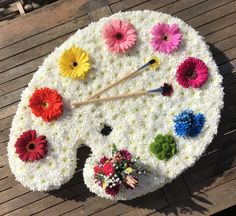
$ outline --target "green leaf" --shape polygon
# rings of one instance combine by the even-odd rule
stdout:
[[[112,155],[113,155],[118,152],[116,145],[113,143],[112,146]]]

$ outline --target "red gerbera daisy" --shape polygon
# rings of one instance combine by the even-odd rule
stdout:
[[[200,88],[208,79],[208,69],[205,63],[201,60],[197,58],[193,57],[189,57],[183,61],[178,67],[176,74],[176,77],[179,84],[185,88],[191,87],[196,88]]]
[[[43,88],[37,89],[32,95],[29,101],[29,106],[36,117],[40,117],[41,116],[44,121],[49,122],[61,115],[63,111],[63,105],[62,98],[60,95],[56,90],[45,87]]]
[[[29,130],[27,131],[22,133],[15,143],[15,147],[16,149],[15,153],[18,154],[19,158],[23,161],[31,161],[38,160],[44,158],[47,152],[47,142],[46,137],[42,135],[37,137],[36,135],[36,131],[34,130]]]

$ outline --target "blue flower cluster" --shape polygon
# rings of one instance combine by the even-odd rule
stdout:
[[[187,137],[196,137],[201,131],[205,122],[205,118],[203,114],[199,113],[195,115],[192,110],[186,109],[188,110],[186,110],[175,116],[174,120],[175,124],[174,126],[175,128],[175,132],[178,136]]]

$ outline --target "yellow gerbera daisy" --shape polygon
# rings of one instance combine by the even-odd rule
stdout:
[[[74,79],[79,78],[83,80],[90,69],[89,57],[87,53],[81,48],[80,47],[72,46],[71,48],[64,51],[59,60],[60,73],[64,76],[66,77],[70,77]]]

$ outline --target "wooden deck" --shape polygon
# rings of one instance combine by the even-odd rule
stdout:
[[[122,215],[199,215],[203,214],[210,215],[220,211],[236,204],[236,162],[235,158],[236,148],[236,73],[235,69],[236,61],[236,1],[230,0],[124,0],[96,0],[92,1],[86,0],[62,0],[10,21],[4,21],[0,23],[0,159],[0,215],[16,215],[20,216],[29,215],[69,215],[99,215],[103,216]],[[83,182],[82,174],[83,162],[90,151],[84,147],[78,151],[78,155],[81,159],[75,176],[71,181],[57,190],[49,193],[33,192],[16,182],[9,168],[6,151],[11,123],[20,99],[20,95],[45,57],[79,28],[82,28],[104,16],[108,16],[119,11],[134,10],[149,9],[169,13],[180,18],[199,31],[201,35],[205,37],[224,78],[225,103],[218,134],[205,153],[195,166],[189,169],[176,180],[158,191],[128,202],[114,202],[100,198],[89,192]]]

